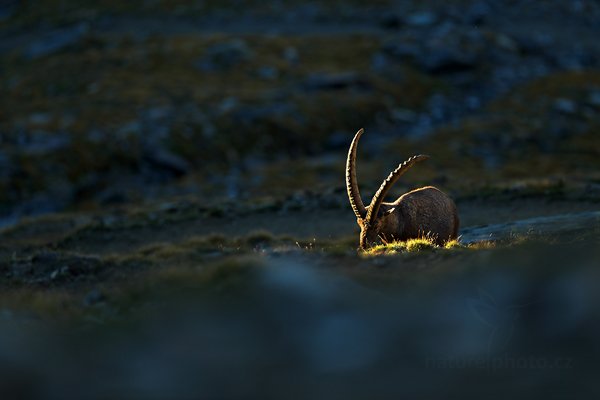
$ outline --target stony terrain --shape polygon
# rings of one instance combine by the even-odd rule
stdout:
[[[206,397],[341,398],[440,396],[506,397],[570,393],[593,395],[600,300],[597,293],[600,231],[600,6],[596,0],[498,1],[248,1],[6,1],[0,8],[0,391],[26,398],[113,398],[188,398],[202,392]],[[360,126],[366,129],[359,151],[358,172],[364,197],[373,193],[390,170],[414,153],[433,156],[400,179],[394,195],[426,183],[438,186],[456,199],[461,219],[461,240],[443,249],[424,242],[393,244],[367,254],[357,253],[358,228],[346,198],[343,176],[347,145]]]
[[[200,2],[195,7],[176,2],[87,2],[45,2],[32,6],[15,1],[3,6],[0,45],[2,67],[0,131],[0,219],[5,225],[27,215],[67,210],[84,210],[187,194],[202,195],[212,200],[287,196],[305,188],[318,192],[340,186],[344,152],[352,133],[365,126],[362,178],[373,186],[396,162],[418,151],[434,156],[428,169],[407,178],[410,184],[435,181],[462,195],[467,188],[477,194],[485,186],[525,179],[578,180],[594,186],[598,178],[598,116],[600,112],[600,86],[598,36],[599,5],[594,1],[426,2],[371,1],[368,7],[359,2],[329,2],[307,5],[302,2],[253,2],[241,8],[231,8],[231,2]]]

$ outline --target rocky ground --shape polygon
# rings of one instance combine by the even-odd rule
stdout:
[[[42,1],[7,1],[0,5],[0,391],[32,398],[182,397],[204,392],[208,398],[242,396],[318,398],[412,397],[416,394],[500,397],[568,393],[593,394],[599,305],[597,291],[600,233],[600,5],[595,1],[329,1],[201,1]],[[345,154],[352,135],[361,127],[367,128],[359,150],[358,172],[363,195],[373,193],[388,172],[413,153],[433,156],[401,179],[394,194],[428,183],[442,188],[456,200],[461,218],[461,240],[449,248],[400,246],[371,254],[357,254],[358,230],[343,187]]]
[[[5,369],[1,381],[3,391],[37,398],[59,398],[68,393],[77,397],[188,397],[197,392],[209,397],[257,395],[276,398],[293,393],[299,398],[362,398],[372,391],[389,398],[415,393],[478,396],[496,390],[498,396],[551,394],[576,389],[583,394],[594,393],[595,342],[599,326],[597,289],[600,233],[600,216],[596,202],[528,197],[502,201],[467,200],[459,203],[464,224],[460,242],[447,249],[421,245],[363,255],[356,252],[357,232],[344,209],[327,209],[316,213],[308,207],[291,210],[233,210],[219,214],[191,202],[102,214],[74,213],[31,219],[0,233],[1,311],[0,355]],[[514,382],[531,381],[525,389]],[[498,390],[498,381],[510,382]]]

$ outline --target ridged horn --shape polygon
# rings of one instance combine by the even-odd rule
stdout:
[[[371,224],[376,216],[383,201],[388,192],[401,176],[416,163],[427,159],[430,157],[426,155],[416,155],[403,162],[393,171],[389,175],[383,182],[379,189],[374,196],[371,202],[366,218],[367,224]]]
[[[358,142],[365,129],[361,128],[356,134],[350,146],[348,153],[346,165],[346,183],[349,200],[352,208],[357,218],[363,219],[367,216],[367,211],[362,200],[360,193],[356,176],[356,158]]]

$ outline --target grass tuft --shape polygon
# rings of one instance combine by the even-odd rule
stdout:
[[[416,238],[405,241],[398,241],[386,243],[372,247],[372,248],[365,250],[364,254],[368,256],[387,255],[391,255],[401,253],[406,253],[432,250],[440,247],[435,244],[433,237],[423,237],[421,238]]]
[[[378,245],[364,251],[364,255],[368,256],[391,255],[406,253],[412,253],[423,252],[440,249],[447,250],[459,250],[464,249],[479,250],[495,248],[496,247],[496,243],[492,241],[482,241],[473,243],[465,244],[460,241],[460,239],[455,239],[447,242],[442,246],[437,245],[433,237],[423,237],[421,238],[410,239],[406,241],[397,241]]]
[[[434,249],[438,247],[433,241],[433,239],[429,238],[419,238],[415,239],[411,239],[405,242],[405,247],[407,252],[416,252],[430,250]]]
[[[466,246],[459,241],[458,239],[454,239],[445,243],[444,248],[448,250],[459,249],[464,249]]]

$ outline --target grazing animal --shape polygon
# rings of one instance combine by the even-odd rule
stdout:
[[[358,142],[364,130],[360,129],[356,134],[350,146],[347,158],[346,171],[346,184],[350,204],[357,218],[357,222],[361,229],[360,238],[360,248],[364,250],[370,246],[382,241],[387,242],[397,240],[404,241],[412,238],[431,237],[437,245],[442,245],[446,242],[457,238],[459,224],[459,220],[456,206],[450,197],[435,187],[429,186],[416,189],[404,194],[393,203],[385,203],[384,198],[399,178],[416,163],[427,159],[430,156],[422,155],[414,156],[403,162],[385,179],[373,198],[369,206],[365,207],[361,198],[356,177],[356,157]]]

